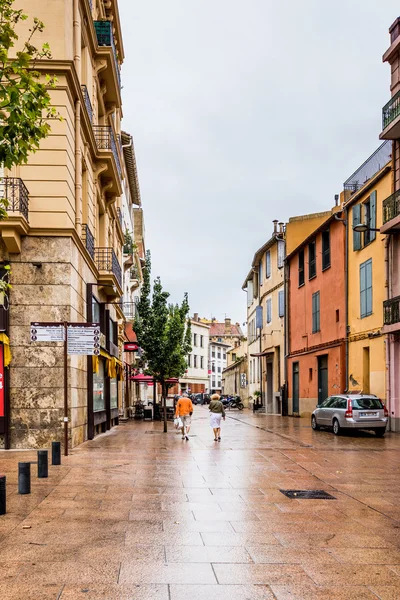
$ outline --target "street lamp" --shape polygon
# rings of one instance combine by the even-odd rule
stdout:
[[[363,223],[358,224],[353,226],[353,231],[360,233],[365,233],[369,231],[380,232],[380,228],[372,228],[368,226],[368,225],[364,223]],[[392,229],[381,233],[385,234],[383,235],[388,235],[400,233],[400,229]]]

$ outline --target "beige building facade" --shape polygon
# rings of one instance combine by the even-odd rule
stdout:
[[[233,348],[227,352],[227,365],[222,374],[222,390],[224,394],[229,395],[239,396],[246,408],[248,405],[248,383],[247,379],[248,375],[248,365],[247,340],[243,339],[242,341],[237,343],[234,348]]]
[[[9,220],[0,223],[1,242],[0,247],[1,262],[11,265],[11,289],[7,305],[2,308],[2,330],[8,336],[13,357],[6,374],[5,413],[0,419],[0,445],[7,448],[47,447],[52,440],[62,440],[63,421],[67,416],[69,444],[73,447],[118,423],[122,399],[124,320],[123,301],[124,281],[122,197],[125,188],[129,210],[137,201],[137,175],[127,159],[121,136],[122,105],[120,68],[124,54],[117,0],[64,0],[48,3],[37,0],[25,0],[23,8],[30,16],[38,16],[47,26],[43,34],[38,34],[35,43],[49,42],[54,59],[37,63],[36,69],[57,75],[57,87],[51,91],[52,101],[63,119],[51,121],[51,134],[42,142],[38,152],[30,156],[28,164],[4,173],[3,183],[10,203]],[[68,412],[64,412],[63,387],[63,344],[30,342],[30,326],[30,322],[101,322],[101,355],[99,359],[72,355],[68,357]]]

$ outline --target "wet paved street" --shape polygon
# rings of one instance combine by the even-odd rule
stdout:
[[[8,514],[0,518],[0,599],[71,600],[79,599],[144,600],[231,600],[384,599],[400,599],[400,462],[400,435],[391,434],[381,440],[368,433],[335,438],[330,432],[312,432],[308,420],[260,416],[232,411],[224,425],[221,444],[213,442],[206,408],[196,407],[190,442],[185,442],[173,431],[162,435],[160,423],[130,422],[74,450],[61,467],[50,467],[49,480],[38,480],[32,464],[32,495],[17,495],[17,461],[35,459],[35,452],[0,452],[0,472],[7,474]],[[291,500],[280,493],[279,489],[324,489],[337,500]]]

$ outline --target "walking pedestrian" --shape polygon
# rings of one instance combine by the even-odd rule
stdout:
[[[221,442],[221,419],[225,420],[225,412],[223,404],[220,399],[220,396],[217,394],[213,394],[209,405],[210,417],[210,424],[213,429],[214,435],[214,441]]]
[[[177,418],[180,417],[182,421],[183,425],[181,429],[182,433],[182,440],[189,441],[188,434],[190,430],[191,424],[191,417],[193,413],[193,405],[191,400],[186,392],[183,392],[181,396],[176,405],[175,417]]]

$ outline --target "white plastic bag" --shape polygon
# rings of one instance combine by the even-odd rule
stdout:
[[[180,417],[178,417],[174,419],[174,425],[175,429],[178,429],[183,427],[183,425],[182,421]]]

